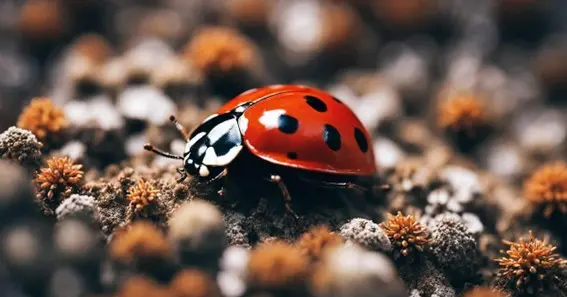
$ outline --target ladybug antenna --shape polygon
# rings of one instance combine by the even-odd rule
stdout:
[[[189,140],[190,136],[186,129],[178,122],[174,115],[171,115],[169,119],[174,124],[176,128],[183,136],[186,140]]]
[[[154,147],[150,144],[145,144],[144,147],[145,150],[150,151],[154,153],[162,156],[167,158],[174,159],[181,159],[182,161],[183,157],[182,156],[176,155],[162,151]]]

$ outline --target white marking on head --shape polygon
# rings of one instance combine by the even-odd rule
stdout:
[[[199,170],[199,174],[201,177],[205,177],[209,175],[210,173],[207,167],[208,166],[202,165],[201,166]]]
[[[275,109],[277,110],[273,110],[265,111],[259,119],[259,122],[264,125],[267,129],[273,129],[278,127],[278,124],[280,115],[285,114],[285,110],[283,109]]]
[[[193,164],[194,161],[191,159],[187,158],[186,161],[186,163],[190,165]]]
[[[202,164],[206,165],[210,165],[215,166],[217,162],[217,156],[215,151],[213,147],[209,147],[206,151],[202,161]]]
[[[189,140],[189,141],[186,145],[185,150],[185,154],[188,154],[192,146],[200,139],[206,135],[206,133],[205,132],[201,132],[199,133]]]
[[[225,166],[231,163],[236,157],[239,154],[243,147],[244,146],[240,145],[238,146],[232,147],[226,154],[221,156],[217,156],[216,161],[216,166]]]
[[[246,109],[245,108],[244,106],[238,106],[235,110],[235,112],[241,113],[242,112]]]
[[[234,129],[237,124],[236,120],[235,119],[232,119],[225,121],[217,125],[212,129],[211,129],[207,135],[210,141],[210,143],[214,144],[217,141],[223,136],[227,134],[228,134],[231,129]]]
[[[243,115],[239,117],[238,121],[238,125],[240,129],[241,134],[244,134],[246,131],[248,126],[249,120]]]

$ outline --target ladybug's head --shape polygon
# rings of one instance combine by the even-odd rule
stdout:
[[[227,113],[225,114],[215,115],[207,119],[191,133],[183,155],[184,164],[184,168],[187,173],[191,175],[209,179],[215,178],[223,171],[225,167],[233,161],[242,149],[242,136],[237,121],[237,117],[233,114]]]

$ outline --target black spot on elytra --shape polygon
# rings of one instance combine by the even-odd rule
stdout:
[[[368,142],[364,134],[361,129],[357,128],[354,128],[354,136],[357,143],[361,151],[365,153],[366,152],[368,151]]]
[[[287,156],[289,159],[294,159],[294,160],[298,158],[298,156],[296,152],[289,152],[288,151]]]
[[[278,129],[282,132],[287,134],[291,134],[297,131],[298,127],[298,121],[297,119],[293,117],[288,115],[283,114],[279,116],[278,121]]]
[[[325,112],[327,111],[327,107],[325,103],[320,99],[316,97],[308,95],[304,97],[307,103],[307,104],[315,110],[319,112]]]
[[[332,98],[334,98],[332,99],[341,104],[344,104],[342,101],[337,98],[333,96]]]
[[[323,131],[323,138],[328,147],[332,150],[335,151],[339,150],[341,146],[341,137],[339,132],[336,128],[331,125],[327,124],[325,124]]]

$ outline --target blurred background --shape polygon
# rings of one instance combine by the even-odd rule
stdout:
[[[444,239],[457,234],[434,228],[435,233],[467,259],[435,256],[452,262],[446,266],[463,272],[474,257],[460,246],[480,246],[486,260],[483,265],[485,281],[493,277],[500,240],[528,233],[536,225],[552,231],[559,242],[557,251],[566,254],[567,163],[545,164],[567,158],[567,0],[0,0],[0,132],[0,155],[6,159],[15,159],[35,176],[36,194],[28,185],[31,178],[17,166],[0,165],[0,216],[4,242],[0,255],[0,288],[19,284],[33,296],[84,296],[84,292],[110,292],[120,285],[123,275],[143,271],[169,279],[181,266],[166,237],[150,225],[139,224],[132,236],[110,247],[110,253],[121,265],[149,254],[151,264],[104,275],[106,270],[100,231],[109,242],[115,231],[142,217],[165,229],[172,210],[190,197],[190,186],[176,183],[176,170],[161,165],[179,166],[179,160],[168,161],[143,150],[144,142],[180,155],[186,143],[168,120],[173,113],[189,131],[237,94],[262,85],[296,83],[322,88],[352,108],[371,134],[380,176],[393,186],[382,208],[375,211],[423,214],[423,223],[445,213],[459,214],[480,239],[478,244],[466,234],[464,241]],[[201,232],[187,227],[194,216],[207,223],[213,217],[216,235],[226,217],[230,244],[252,245],[279,235],[294,237],[304,230],[282,224],[278,215],[266,216],[267,204],[257,203],[246,220],[252,231],[240,226],[245,217],[228,206],[222,213],[207,205],[190,206],[171,227],[180,238]],[[96,226],[63,221],[66,214],[86,211],[98,212]],[[304,216],[318,220],[351,218],[340,208],[335,212]],[[194,258],[212,262],[215,269],[225,242],[212,241],[214,256]],[[361,286],[339,275],[343,284],[380,291],[384,288],[372,278],[372,286]],[[139,289],[118,296],[141,296],[150,285],[143,280]],[[44,216],[37,216],[34,194]],[[372,222],[370,236],[380,228]],[[240,260],[242,255],[231,251],[232,258]],[[530,203],[542,209],[524,209]],[[69,273],[65,266],[80,266]],[[420,277],[415,283],[430,285]],[[438,277],[427,269],[422,274]],[[366,264],[366,257],[353,261]],[[279,280],[279,266],[273,278]],[[545,255],[555,251],[546,247]]]

